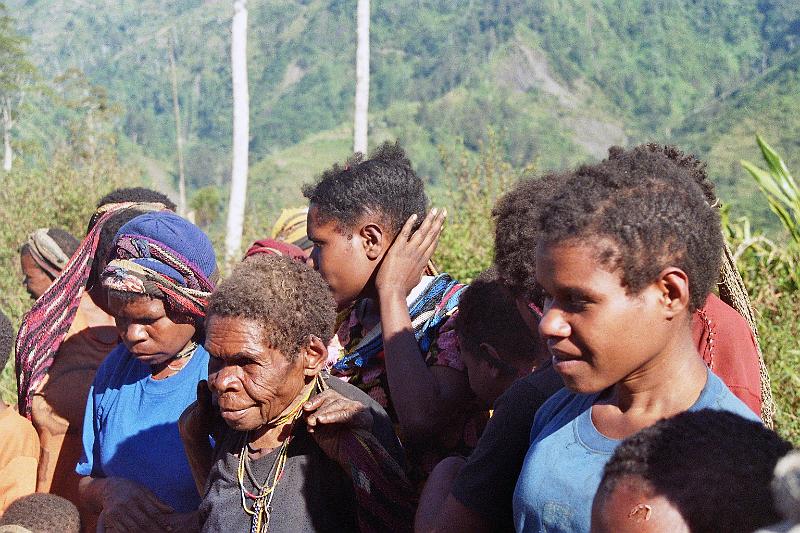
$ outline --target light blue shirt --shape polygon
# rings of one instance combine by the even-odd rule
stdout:
[[[188,512],[198,508],[200,501],[179,434],[177,423],[179,417],[186,407],[196,399],[196,388],[199,381],[207,378],[209,355],[202,346],[198,347],[191,359],[177,374],[161,380],[153,380],[150,366],[133,358],[121,343],[106,358],[98,370],[88,397],[83,428],[83,455],[76,468],[77,473],[84,476],[103,477],[120,477],[134,481],[148,488],[163,502],[171,506],[177,512]]]
[[[591,407],[601,394],[583,395],[562,389],[549,399],[536,414],[531,433],[531,445],[528,451],[515,489],[513,501],[514,521],[517,532],[578,533],[590,531],[591,508],[593,499],[602,477],[604,467],[621,441],[606,437],[595,428],[591,416]],[[719,377],[708,371],[708,379],[697,401],[689,410],[711,409],[729,411],[751,420],[759,421],[758,417],[742,402],[732,394]]]

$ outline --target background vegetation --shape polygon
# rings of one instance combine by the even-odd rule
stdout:
[[[739,160],[761,161],[754,134],[759,131],[785,155],[789,168],[800,168],[800,4],[792,0],[670,0],[664,1],[562,0],[399,0],[373,3],[370,145],[399,137],[427,182],[436,204],[448,206],[449,220],[436,260],[462,279],[470,279],[491,262],[492,229],[487,216],[496,197],[520,176],[602,157],[608,146],[653,140],[674,143],[703,157],[726,205],[727,230],[758,312],[764,350],[773,378],[780,432],[800,445],[798,353],[798,250]],[[30,302],[21,287],[16,249],[30,231],[42,225],[60,225],[80,236],[96,199],[119,184],[145,184],[173,194],[177,170],[168,56],[169,45],[174,45],[190,201],[198,223],[220,243],[230,166],[231,112],[229,52],[230,1],[222,0],[54,2],[46,0],[6,0],[7,10],[0,9],[0,36],[21,44],[35,72],[24,88],[27,96],[12,134],[16,157],[11,174],[0,174],[0,306],[17,321]],[[250,0],[251,165],[245,239],[263,235],[284,205],[302,202],[298,187],[330,164],[349,156],[354,84],[355,0]],[[9,366],[0,380],[2,398],[14,398]]]

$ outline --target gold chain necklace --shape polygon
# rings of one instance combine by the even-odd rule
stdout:
[[[309,399],[314,391],[322,391],[326,386],[318,375],[314,384],[309,390],[304,399],[300,402],[288,413],[280,417],[272,424],[276,427],[291,423],[289,435],[282,444],[263,485],[257,482],[247,465],[248,457],[248,447],[250,432],[246,432],[240,452],[237,473],[242,508],[251,518],[251,528],[250,533],[264,533],[268,531],[271,512],[271,503],[275,490],[284,470],[288,456],[288,447],[291,440],[295,424],[302,414],[302,407]],[[249,477],[257,493],[251,493],[245,487],[245,474]],[[248,508],[247,498],[254,500],[252,507]]]

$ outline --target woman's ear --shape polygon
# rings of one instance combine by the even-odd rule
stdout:
[[[304,375],[314,377],[322,370],[327,358],[327,348],[324,342],[318,337],[314,335],[309,335],[309,339],[307,345],[301,350],[301,357],[303,357],[303,363]]]
[[[497,364],[493,364],[487,360],[481,359],[481,361],[485,364],[487,368],[487,372],[490,374],[491,378],[495,380],[499,378],[501,373],[501,370]],[[502,362],[498,352],[491,344],[487,342],[480,343],[480,348],[486,352],[490,357],[499,362]]]
[[[359,234],[362,240],[365,252],[368,258],[373,261],[379,259],[386,250],[390,243],[387,240],[388,235],[380,224],[373,222],[369,222],[361,227]]]
[[[676,267],[670,267],[665,269],[660,273],[656,284],[661,293],[660,303],[661,303],[668,319],[674,318],[689,309],[691,297],[689,281],[687,274],[682,270]]]

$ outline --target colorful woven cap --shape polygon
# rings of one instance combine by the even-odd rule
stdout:
[[[272,229],[272,237],[276,239],[291,243],[303,249],[310,248],[314,244],[308,239],[306,226],[308,211],[308,207],[296,207],[282,210]]]
[[[213,279],[217,267],[214,249],[207,235],[195,225],[172,212],[163,211],[148,213],[138,216],[121,227],[114,239],[117,245],[113,259],[122,258],[129,259],[133,262],[170,278],[179,285],[188,286],[193,284],[180,272],[159,257],[154,257],[150,244],[154,244],[174,255],[176,260],[199,277],[209,281]],[[122,247],[132,247],[136,248],[126,250]],[[134,237],[125,240],[124,237]]]

